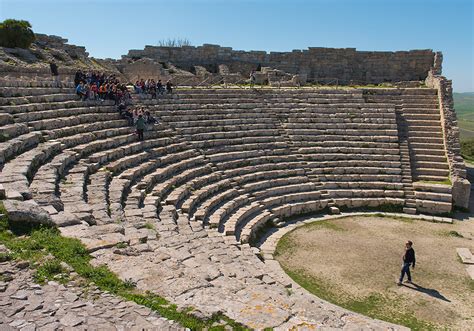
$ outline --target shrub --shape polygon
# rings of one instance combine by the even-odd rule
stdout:
[[[23,48],[28,48],[35,39],[35,36],[28,21],[20,20],[8,19],[0,23],[0,46],[12,48],[16,47]]]
[[[177,47],[190,46],[192,45],[188,38],[169,38],[167,39],[163,39],[158,41],[158,46],[163,47]]]

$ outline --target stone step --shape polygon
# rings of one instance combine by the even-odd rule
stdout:
[[[20,123],[14,123],[12,124],[7,124],[0,127],[0,141],[4,141],[18,137],[29,132],[27,125]]]
[[[0,165],[4,163],[14,157],[32,148],[42,141],[42,136],[40,132],[32,132],[25,134],[9,140],[5,142],[0,142]]]
[[[415,181],[438,182],[442,183],[447,181],[448,179],[448,177],[439,176],[431,175],[418,175],[414,174],[413,176],[414,180]]]
[[[429,168],[416,167],[411,174],[416,177],[423,176],[435,176],[448,178],[449,174],[449,169]]]
[[[403,212],[407,214],[411,214],[413,215],[417,213],[417,209],[416,208],[408,207],[404,207],[403,210]]]
[[[14,120],[13,116],[7,113],[4,113],[0,112],[0,125],[2,126],[15,123],[14,122]]]
[[[440,201],[447,202],[451,202],[452,200],[452,195],[449,193],[443,193],[431,192],[419,191],[415,191],[415,193],[416,199],[423,200]]]
[[[444,149],[444,146],[443,148],[439,147],[439,148],[435,147],[431,148],[423,148],[423,146],[419,147],[412,147],[410,153],[410,157],[419,158],[419,157],[424,158],[422,157],[437,156],[441,156],[446,158],[446,153]]]
[[[444,184],[430,183],[420,182],[416,181],[418,182],[413,182],[413,186],[415,190],[420,191],[433,192],[451,194],[452,190],[451,185],[449,184]]]
[[[435,113],[426,112],[420,113],[422,112],[418,113],[404,113],[404,115],[403,115],[405,119],[408,123],[412,123],[414,121],[438,121],[440,120],[440,116],[439,112]]]

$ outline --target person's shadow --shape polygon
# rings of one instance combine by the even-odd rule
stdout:
[[[419,292],[424,293],[430,296],[447,302],[452,302],[444,296],[438,291],[434,289],[432,289],[426,288],[414,283],[410,283],[412,284],[404,284],[404,286],[408,288]]]

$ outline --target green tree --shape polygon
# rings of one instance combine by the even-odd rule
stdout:
[[[0,46],[13,48],[16,47],[24,48],[28,48],[35,39],[35,35],[31,28],[31,24],[27,21],[23,20],[7,19],[0,23]]]

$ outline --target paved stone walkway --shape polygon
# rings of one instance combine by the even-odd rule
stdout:
[[[108,293],[104,293],[93,286],[84,287],[79,285],[76,280],[64,285],[51,281],[44,285],[35,284],[32,276],[33,272],[29,268],[27,262],[9,262],[0,263],[0,330],[4,331],[13,330],[31,331],[38,330],[159,330],[185,330],[176,323],[163,318],[149,309],[128,301],[124,301]]]

